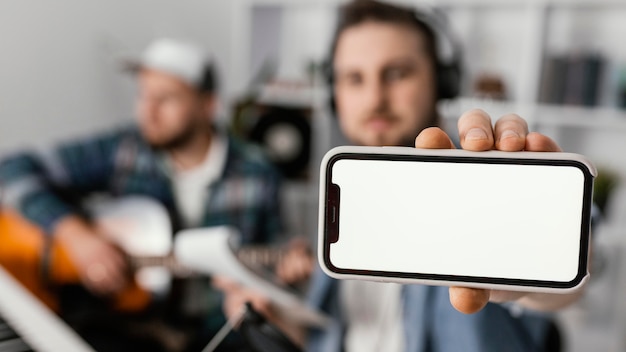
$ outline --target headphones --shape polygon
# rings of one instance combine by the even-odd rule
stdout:
[[[430,29],[434,37],[436,50],[435,57],[435,73],[437,88],[437,100],[455,98],[460,93],[461,79],[461,46],[458,40],[452,33],[449,28],[445,14],[440,9],[427,7],[421,7],[418,9],[406,9],[412,12],[418,24]],[[330,55],[325,64],[324,68],[326,81],[329,88],[329,106],[332,116],[337,116],[336,111],[336,105],[334,85],[335,82],[333,64],[337,38],[341,33],[337,32],[333,40],[333,44]]]

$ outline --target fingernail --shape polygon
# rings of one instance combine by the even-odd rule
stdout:
[[[484,140],[488,139],[487,133],[483,130],[479,128],[473,128],[468,131],[465,136],[465,140]]]
[[[508,138],[520,138],[520,136],[516,131],[512,130],[506,130],[502,132],[500,136],[500,140],[502,140]]]

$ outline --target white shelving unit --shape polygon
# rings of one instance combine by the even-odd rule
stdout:
[[[495,118],[508,113],[516,113],[527,119],[531,129],[546,134],[556,140],[564,150],[584,154],[598,166],[616,171],[622,180],[612,200],[609,216],[595,230],[593,243],[594,249],[592,278],[582,299],[574,305],[558,313],[566,348],[568,352],[597,351],[626,351],[626,302],[622,299],[626,289],[626,221],[626,192],[624,185],[626,178],[626,112],[615,107],[615,99],[600,99],[598,107],[586,107],[537,104],[542,59],[545,55],[587,50],[602,53],[611,65],[626,63],[626,55],[623,51],[619,35],[611,34],[611,30],[626,33],[626,21],[619,24],[617,18],[626,16],[626,1],[547,0],[527,1],[473,1],[470,6],[463,1],[442,1],[459,20],[457,32],[464,33],[471,32],[471,23],[463,22],[464,17],[475,16],[474,21],[489,20],[499,15],[529,31],[525,35],[521,29],[516,37],[507,38],[496,35],[500,39],[490,45],[502,45],[504,53],[492,54],[500,60],[510,59],[506,51],[521,55],[521,59],[506,70],[495,72],[504,76],[507,81],[512,82],[510,101],[489,101],[463,98],[441,104],[446,126],[455,130],[455,121],[462,112],[472,108],[482,108]],[[469,49],[468,66],[475,74],[486,68],[470,62],[488,59]],[[495,28],[486,23],[474,37],[489,36],[489,31]],[[581,28],[576,28],[575,20],[585,19],[583,27],[591,33],[581,35]],[[480,43],[471,43],[471,37],[465,34],[465,45],[482,47]],[[611,90],[610,82],[605,81],[601,88]],[[585,37],[593,37],[592,43]],[[517,11],[520,18],[514,18]],[[495,18],[495,22],[504,20]]]

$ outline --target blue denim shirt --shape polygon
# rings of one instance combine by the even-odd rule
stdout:
[[[404,285],[402,293],[403,305],[404,309],[403,320],[405,339],[405,348],[406,352],[461,351],[467,352],[512,351],[545,351],[544,345],[551,325],[550,317],[529,311],[515,312],[505,305],[489,303],[484,309],[477,313],[468,315],[456,311],[449,302],[448,288],[417,285]],[[339,299],[339,286],[341,282],[330,278],[318,269],[312,281],[309,299],[311,305],[326,312],[332,318],[332,322],[324,329],[310,330],[307,351],[316,352],[338,352],[343,350],[343,339],[346,328],[346,322],[343,317]]]

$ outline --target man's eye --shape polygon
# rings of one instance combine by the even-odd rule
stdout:
[[[174,94],[165,94],[161,96],[160,97],[160,102],[165,103],[172,103],[176,102],[181,99],[180,98],[178,95]]]
[[[394,68],[386,70],[385,69],[384,76],[385,77],[383,77],[385,81],[393,81],[401,79],[407,76],[408,74],[408,70],[400,68]]]
[[[340,82],[344,84],[354,86],[354,85],[358,85],[362,83],[362,78],[360,75],[356,74],[350,74],[343,76],[340,80]]]

